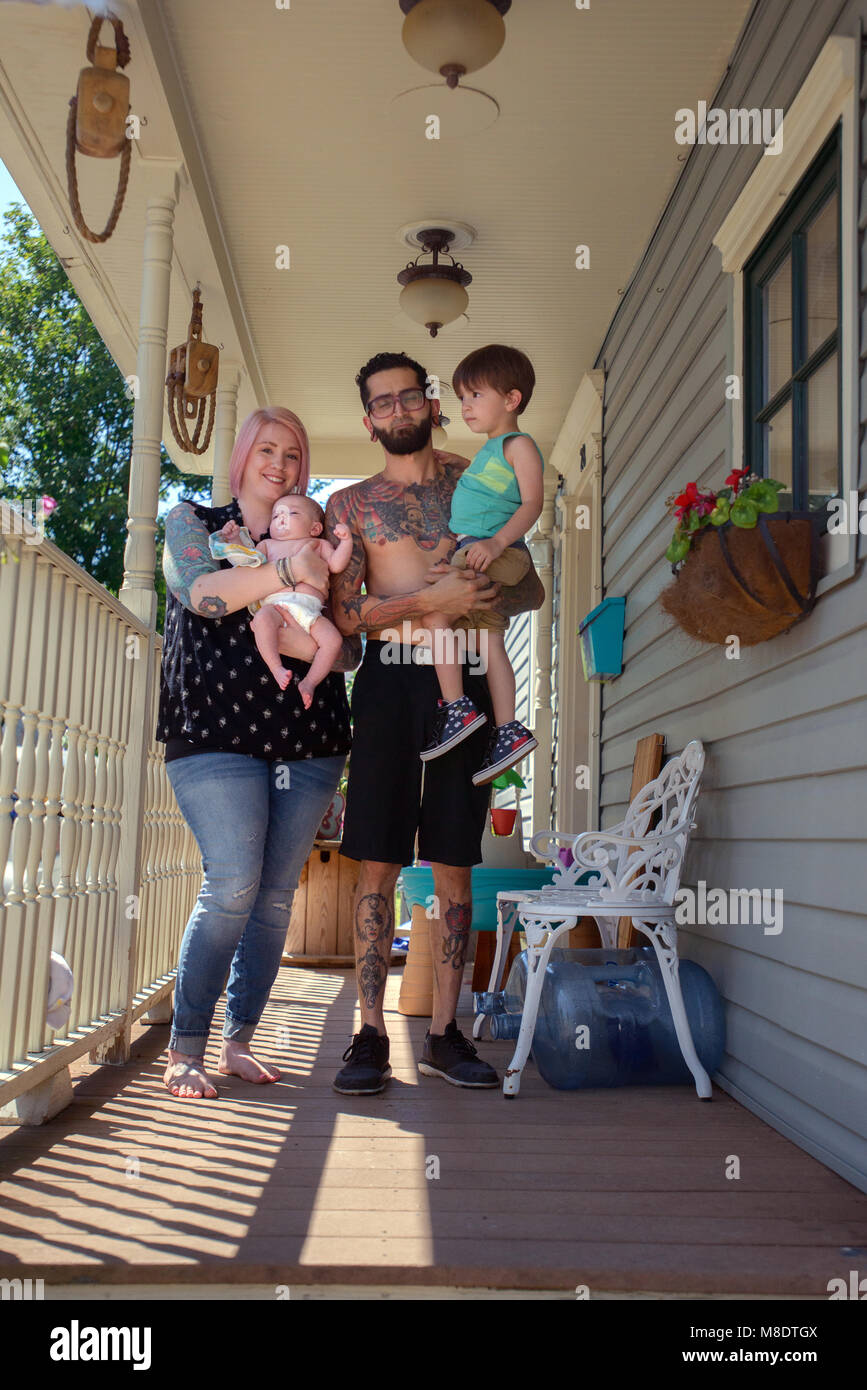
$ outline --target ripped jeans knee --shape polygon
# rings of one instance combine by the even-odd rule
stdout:
[[[260,885],[250,916],[259,924],[265,927],[285,931],[289,924],[295,890],[294,884],[290,887],[279,884]]]
[[[249,872],[245,875],[224,876],[205,871],[199,894],[199,902],[211,911],[232,916],[249,916],[260,888],[260,877]]]

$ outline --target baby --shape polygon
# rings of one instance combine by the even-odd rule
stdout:
[[[348,564],[352,551],[351,532],[341,523],[333,529],[339,543],[336,547],[324,538],[325,513],[315,500],[304,495],[288,494],[275,501],[270,522],[270,539],[263,539],[254,548],[270,562],[286,557],[295,582],[294,589],[282,588],[265,598],[252,620],[251,626],[258,649],[282,690],[292,678],[292,672],[282,665],[278,645],[278,634],[281,626],[298,626],[314,638],[318,649],[308,672],[298,686],[305,709],[310,708],[316,687],[330,671],[342,646],[343,638],[338,630],[322,613],[323,604],[328,597],[330,573],[340,573]],[[231,521],[218,533],[225,542],[237,543],[242,534],[237,522]]]

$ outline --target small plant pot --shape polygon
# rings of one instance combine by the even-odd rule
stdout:
[[[510,836],[513,831],[517,814],[517,808],[496,807],[491,809],[490,813],[493,832],[499,836]]]
[[[675,578],[661,596],[662,607],[687,634],[702,642],[723,645],[735,635],[743,646],[753,646],[788,630],[812,609],[819,575],[819,517],[813,512],[760,515],[756,528],[740,528],[729,522],[718,528],[708,527],[695,536],[691,550]]]

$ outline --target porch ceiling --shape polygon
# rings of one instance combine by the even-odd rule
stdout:
[[[365,474],[377,462],[361,434],[354,374],[369,354],[387,348],[406,349],[447,382],[460,355],[485,342],[503,340],[523,347],[535,361],[539,385],[525,424],[548,450],[680,171],[684,150],[674,140],[674,111],[712,98],[750,5],[747,0],[697,7],[689,0],[612,0],[584,11],[554,0],[517,0],[508,13],[506,44],[497,59],[469,81],[498,99],[502,112],[493,127],[467,140],[427,140],[421,118],[397,121],[386,114],[391,97],[428,79],[402,48],[398,0],[319,0],[282,10],[224,0],[153,0],[124,8],[152,49],[130,68],[136,111],[156,72],[173,121],[150,122],[140,145],[144,157],[172,157],[180,147],[210,244],[202,260],[216,259],[254,393],[296,409],[310,430],[315,473]],[[459,257],[471,273],[469,319],[446,329],[436,342],[399,312],[396,275],[412,254],[397,236],[404,223],[447,217],[471,224],[478,237]],[[129,264],[111,283],[129,324],[137,322],[138,266]],[[2,5],[7,14],[29,9],[29,25],[71,24],[56,8]],[[454,447],[466,453],[472,442],[447,391],[444,403]],[[574,269],[576,244],[590,246],[591,270]],[[275,247],[290,246],[291,270],[275,268]],[[141,220],[123,217],[123,236],[140,240]],[[429,111],[444,114],[448,92],[432,90]],[[200,274],[186,247],[184,270],[194,279]],[[66,44],[67,87],[75,76]],[[77,27],[86,33],[86,13],[77,10]]]

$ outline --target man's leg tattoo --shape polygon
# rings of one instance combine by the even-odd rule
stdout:
[[[462,971],[465,963],[471,925],[472,911],[472,902],[456,903],[449,899],[449,905],[443,919],[445,930],[443,938],[443,947],[444,951],[443,964],[450,963],[455,971]]]
[[[393,933],[393,904],[384,894],[370,893],[361,897],[355,910],[355,932],[359,945],[356,950],[357,960],[357,976],[360,996],[369,1007],[375,1006],[383,990],[387,974],[387,953]]]

